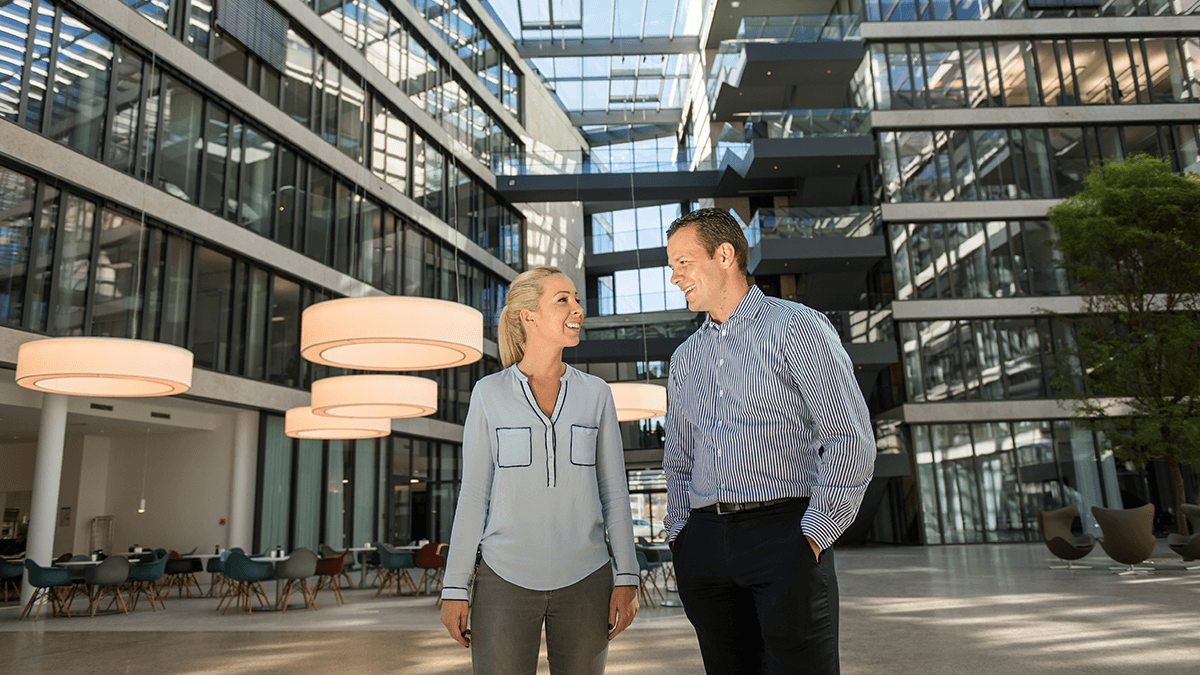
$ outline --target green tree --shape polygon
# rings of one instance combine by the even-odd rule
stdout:
[[[1085,318],[1080,323],[1077,340],[1058,355],[1058,397],[1070,401],[1083,424],[1104,434],[1118,458],[1141,466],[1156,460],[1167,462],[1173,477],[1178,530],[1187,534],[1187,519],[1178,507],[1187,500],[1181,466],[1200,461],[1200,175],[1173,175],[1167,161],[1141,154],[1123,161],[1096,165],[1085,179],[1084,189],[1048,212],[1055,238],[1050,244],[1062,252],[1061,265],[1069,275],[1072,293],[1083,297]]]

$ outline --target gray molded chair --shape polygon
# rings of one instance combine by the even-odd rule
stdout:
[[[385,573],[376,594],[377,598],[385,588],[389,589],[389,597],[393,596],[393,591],[390,587],[394,585],[395,594],[401,594],[401,583],[406,583],[414,596],[418,595],[418,588],[409,571],[417,567],[412,553],[397,551],[390,545],[378,541],[376,548],[380,561],[380,567]]]
[[[66,569],[50,567],[43,567],[28,558],[24,561],[24,566],[28,573],[29,584],[36,589],[20,616],[21,620],[29,613],[35,601],[39,601],[35,621],[40,618],[40,610],[48,597],[51,603],[54,615],[57,616],[60,609],[70,618],[69,609],[64,602],[72,582],[70,575]]]
[[[1109,568],[1117,571],[1121,575],[1127,575],[1153,572],[1153,568],[1135,567],[1140,563],[1144,562],[1154,553],[1155,539],[1152,530],[1155,508],[1152,503],[1133,509],[1106,509],[1094,506],[1090,510],[1103,531],[1100,544],[1108,556],[1123,566]]]
[[[297,581],[299,581],[306,608],[317,609],[314,596],[307,582],[308,578],[315,576],[318,559],[317,554],[308,548],[299,548],[292,552],[287,559],[276,564],[274,572],[276,580],[283,580],[287,581],[281,592],[281,597],[276,609],[281,609],[285,613],[288,606],[288,601]]]
[[[10,588],[19,599],[20,591],[20,587],[24,572],[24,568],[22,565],[0,560],[0,584],[3,588],[5,602],[9,601]]]
[[[1077,515],[1077,510],[1072,506],[1053,511],[1038,511],[1037,518],[1044,542],[1050,551],[1058,558],[1067,561],[1067,565],[1052,565],[1049,569],[1090,569],[1090,566],[1076,565],[1074,561],[1084,557],[1093,550],[1096,540],[1090,533],[1077,536],[1072,533],[1071,527]]]
[[[660,599],[664,599],[662,592],[658,589],[654,580],[661,563],[653,566],[649,561],[646,549],[640,548],[636,548],[635,553],[639,568],[639,596],[642,602],[652,607],[656,606],[651,592],[648,587],[652,588],[659,594]]]
[[[1186,536],[1174,533],[1168,535],[1168,546],[1186,561],[1200,559],[1200,506],[1189,504],[1181,504],[1181,510],[1188,518],[1191,528],[1191,536]],[[1187,567],[1188,571],[1200,569],[1200,565]]]
[[[103,597],[112,594],[114,599],[110,602],[109,607],[118,602],[126,615],[128,615],[128,607],[122,594],[123,587],[129,578],[130,570],[132,566],[128,559],[122,556],[115,555],[108,558],[98,565],[87,569],[85,573],[85,581],[88,585],[90,602],[88,611],[93,619]]]
[[[73,566],[66,568],[72,579],[72,585],[65,599],[65,602],[68,608],[79,594],[87,595],[85,575],[87,570],[86,566],[73,565]],[[91,561],[90,556],[80,555],[74,555],[69,558],[68,562],[76,562]]]
[[[156,601],[165,608],[165,603],[156,584],[163,578],[169,555],[165,550],[156,551],[157,559],[147,562],[131,565],[128,578],[131,583],[129,590],[129,602],[130,608],[136,610],[136,605],[139,597],[145,596],[151,605],[152,611],[156,611]]]

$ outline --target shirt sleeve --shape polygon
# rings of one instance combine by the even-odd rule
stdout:
[[[812,417],[816,439],[822,451],[817,468],[817,479],[810,492],[810,502],[801,522],[801,530],[823,550],[828,548],[853,522],[873,474],[876,449],[869,413],[854,374],[852,362],[842,346],[839,336],[825,317],[815,313],[798,315],[789,325],[788,339],[784,341],[785,355],[793,378]]]
[[[605,385],[603,395],[605,399],[602,409],[597,438],[597,478],[604,519],[615,561],[614,584],[618,586],[639,586],[638,564],[635,553],[632,526],[632,517],[624,459],[623,447],[611,389]]]
[[[666,417],[663,466],[667,487],[667,512],[664,524],[668,531],[668,541],[673,541],[685,525],[690,513],[690,490],[693,462],[693,440],[690,425],[682,410],[682,391],[680,367],[680,359],[673,355],[669,368],[668,391],[668,407]]]
[[[444,576],[442,600],[468,600],[468,586],[475,564],[487,517],[495,469],[488,426],[479,395],[479,387],[473,390],[465,424],[462,450],[463,473]]]

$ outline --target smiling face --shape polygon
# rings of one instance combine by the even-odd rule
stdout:
[[[579,344],[581,325],[584,314],[575,285],[568,277],[556,274],[545,278],[542,283],[543,289],[536,311],[522,310],[521,314],[526,333],[528,343],[538,342],[557,347],[571,347]]]
[[[672,270],[671,282],[684,292],[689,310],[699,312],[712,312],[719,309],[725,296],[728,264],[723,264],[723,260],[731,255],[732,246],[725,244],[718,247],[710,256],[695,227],[684,227],[668,238],[667,249],[669,264]],[[729,247],[729,252],[723,251]]]

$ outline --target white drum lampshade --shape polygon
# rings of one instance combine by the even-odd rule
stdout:
[[[367,419],[361,418],[340,418],[314,415],[311,407],[301,407],[288,410],[285,415],[285,434],[290,437],[305,439],[366,439],[382,437],[391,434],[391,420],[384,418]]]
[[[470,364],[482,358],[483,338],[483,316],[478,310],[462,304],[436,299],[396,296],[373,296],[369,297],[337,299],[316,304],[304,310],[301,323],[301,354],[306,360],[329,366],[362,370],[404,371],[442,369]]]
[[[426,416],[436,412],[438,390],[436,381],[428,378],[400,375],[349,375],[318,380],[312,383],[312,410],[315,415],[339,418],[402,418]]]
[[[15,381],[21,386],[42,392],[93,397],[144,397],[174,395],[189,390],[192,382],[193,354],[186,349],[157,342],[120,338],[94,337],[63,337],[43,339],[25,343],[19,347]]]
[[[663,386],[645,383],[634,382],[610,383],[619,422],[633,421],[665,415],[667,407],[667,390]]]

